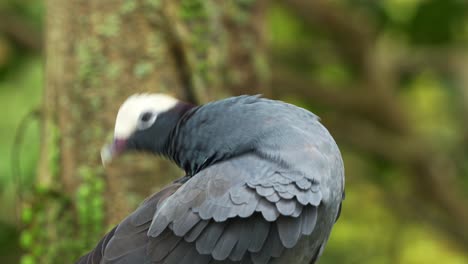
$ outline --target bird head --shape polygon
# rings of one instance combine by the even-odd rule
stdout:
[[[121,106],[118,112],[115,123],[114,136],[112,143],[105,145],[101,151],[101,157],[104,166],[115,157],[125,152],[134,150],[150,152],[157,154],[161,153],[170,133],[175,126],[182,115],[193,106],[189,104],[182,102],[170,96],[162,94],[137,94],[129,97]]]

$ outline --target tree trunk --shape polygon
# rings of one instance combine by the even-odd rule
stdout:
[[[162,92],[172,94],[184,100],[200,103],[231,95],[245,93],[267,93],[265,87],[269,76],[265,60],[262,27],[264,8],[264,1],[244,0],[240,1],[188,0],[167,1],[159,0],[104,0],[96,1],[74,0],[47,0],[46,71],[46,86],[44,100],[44,120],[42,150],[39,172],[39,185],[46,189],[53,189],[72,202],[55,215],[48,214],[48,231],[48,243],[64,243],[64,238],[76,241],[71,256],[75,256],[90,248],[107,229],[118,222],[149,194],[184,173],[167,162],[151,157],[139,155],[124,156],[105,169],[100,164],[100,147],[111,138],[115,118],[119,105],[131,94],[142,92]],[[71,230],[68,237],[63,237],[64,229]],[[48,262],[56,262],[53,256],[49,256]],[[72,261],[61,258],[60,263]]]

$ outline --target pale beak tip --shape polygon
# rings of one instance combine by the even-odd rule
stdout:
[[[101,150],[101,159],[103,167],[107,167],[105,166],[112,160],[113,156],[112,146],[108,145],[105,145]]]

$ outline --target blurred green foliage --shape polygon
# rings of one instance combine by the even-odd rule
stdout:
[[[411,217],[403,211],[396,209],[398,202],[392,201],[393,195],[404,197],[410,204],[413,196],[409,181],[410,177],[408,168],[398,168],[378,158],[366,156],[340,144],[344,156],[347,180],[347,195],[341,217],[336,226],[320,263],[468,263],[466,250],[450,241],[436,229],[422,219]],[[333,1],[346,12],[353,12],[375,23],[376,40],[384,49],[384,54],[406,50],[423,51],[430,50],[434,56],[445,57],[444,52],[467,44],[468,4],[464,1],[410,0],[389,0],[383,1],[362,0],[358,1]],[[335,44],[325,22],[321,27],[311,23],[306,17],[300,17],[285,4],[281,3],[270,8],[270,41],[273,54],[273,67],[280,67],[279,73],[285,65],[299,76],[314,80],[323,88],[351,95],[362,77],[358,65],[346,61],[337,51],[336,45],[348,46],[347,42]],[[403,72],[397,81],[398,101],[404,108],[404,113],[411,124],[411,133],[421,141],[443,153],[455,153],[463,151],[466,138],[466,128],[460,108],[456,106],[463,96],[458,89],[460,85],[447,69],[421,62],[414,71]],[[313,110],[320,115],[334,110],[310,103],[310,99],[286,93],[286,97],[293,96],[288,100]],[[458,179],[466,188],[468,176],[465,172]]]
[[[457,264],[468,263],[467,251],[449,239],[440,231],[422,220],[410,216],[403,210],[395,210],[390,193],[410,200],[412,195],[409,185],[409,173],[407,168],[397,168],[380,159],[363,155],[347,147],[343,147],[347,178],[347,195],[340,220],[335,227],[321,263],[440,263]],[[40,106],[43,81],[43,57],[29,46],[25,45],[4,27],[0,27],[0,104],[3,113],[0,120],[0,202],[3,206],[0,217],[0,263],[13,263],[20,259],[19,245],[29,253],[22,258],[22,263],[34,263],[35,255],[46,254],[43,247],[32,247],[33,243],[48,234],[33,233],[30,229],[20,234],[19,229],[20,225],[15,216],[17,204],[16,184],[20,175],[21,191],[25,193],[34,191],[34,178],[39,146],[39,122],[30,120],[20,145],[13,147],[16,130],[24,116]],[[465,1],[453,0],[357,0],[335,1],[342,10],[365,17],[374,23],[379,42],[388,53],[397,53],[408,49],[415,51],[431,49],[433,52],[462,49],[468,44],[468,5]],[[279,62],[308,79],[312,79],[332,90],[345,94],[354,92],[349,87],[355,85],[360,70],[355,64],[347,62],[337,53],[327,28],[307,23],[287,8],[286,4],[273,3],[268,10],[268,35],[273,59]],[[405,108],[411,110],[405,112],[412,125],[412,133],[441,152],[455,154],[465,151],[466,125],[460,118],[460,109],[453,106],[463,97],[452,75],[443,68],[435,68],[428,64],[417,64],[416,70],[409,70],[396,82],[399,90],[398,99]],[[32,26],[34,31],[41,31],[44,10],[42,1],[16,0],[0,0],[0,14],[7,13]],[[86,183],[79,190],[77,199],[92,206],[78,208],[82,214],[81,223],[94,222],[88,216],[101,219],[103,215],[83,212],[102,207],[102,197],[89,197],[90,188],[99,193],[100,183],[91,182],[92,177],[84,167],[81,174]],[[22,215],[22,222],[40,228],[43,219],[34,218],[35,209],[26,207]],[[325,107],[315,105],[304,99],[295,102],[322,114],[330,110]],[[12,175],[12,147],[20,157],[20,174]],[[464,188],[468,187],[468,161],[462,161],[465,165],[465,172],[459,179]],[[92,242],[78,239],[76,244],[64,244],[63,247],[74,247],[84,250],[84,245]],[[48,206],[55,208],[63,205],[44,198]],[[142,72],[148,70],[142,66],[136,70]],[[287,94],[284,99],[293,100]],[[47,251],[51,257],[56,253]]]
[[[26,191],[32,187],[34,177],[40,142],[38,122],[32,122],[24,133],[23,141],[16,151],[21,156],[20,161],[20,175],[12,176],[12,155],[11,157],[16,130],[22,118],[35,109],[40,105],[41,92],[43,80],[41,59],[36,56],[31,57],[22,61],[16,72],[11,72],[1,77],[0,84],[0,103],[4,112],[0,122],[0,155],[2,158],[0,161],[0,202],[2,206],[0,217],[0,256],[7,256],[7,260],[10,260],[10,254],[18,251],[11,251],[13,242],[18,240],[11,237],[12,232],[18,234],[14,227],[16,220],[17,207],[16,198],[16,182],[21,181],[21,190]]]

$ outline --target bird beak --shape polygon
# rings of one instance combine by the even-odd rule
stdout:
[[[104,167],[109,163],[113,160],[112,159],[121,154],[126,149],[127,141],[126,139],[114,139],[112,143],[108,144],[105,145],[101,150],[101,157],[102,163]]]

